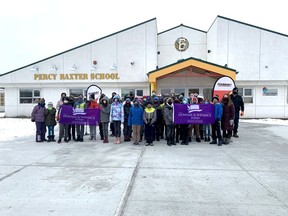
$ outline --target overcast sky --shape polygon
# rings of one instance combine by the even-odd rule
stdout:
[[[136,0],[29,0],[11,0],[1,2],[0,13],[0,73],[4,73],[32,63],[72,48],[97,39],[156,17],[157,21],[158,33],[181,24],[207,31],[215,18],[219,15],[275,31],[288,35],[288,22],[287,1],[281,0],[264,0],[260,1],[252,0],[197,0],[146,0],[144,1]]]

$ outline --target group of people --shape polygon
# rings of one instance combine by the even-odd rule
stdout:
[[[213,97],[211,102],[206,98],[193,92],[188,97],[173,94],[164,96],[157,95],[154,91],[151,95],[138,98],[131,92],[122,98],[114,91],[109,99],[104,93],[98,98],[94,98],[93,93],[89,96],[88,100],[84,98],[82,94],[75,98],[62,93],[60,99],[54,107],[52,102],[49,102],[46,109],[44,98],[40,99],[39,103],[34,107],[31,115],[31,119],[36,125],[36,142],[48,141],[56,142],[54,131],[55,125],[59,124],[59,129],[58,143],[62,143],[62,138],[66,142],[72,140],[82,142],[84,141],[85,125],[75,125],[59,123],[60,117],[61,109],[65,106],[69,106],[80,109],[90,108],[89,109],[100,108],[100,122],[95,125],[89,125],[90,136],[89,140],[96,141],[96,129],[99,125],[100,136],[104,143],[108,143],[110,137],[114,137],[114,144],[121,144],[121,133],[123,128],[124,143],[132,140],[134,145],[138,145],[145,140],[147,146],[153,146],[154,141],[166,140],[168,146],[175,145],[181,141],[181,145],[188,145],[195,138],[196,142],[206,141],[220,146],[223,144],[229,144],[232,136],[238,138],[238,133],[239,115],[244,115],[244,103],[242,98],[238,93],[238,88],[234,87],[232,94],[225,94],[221,99],[217,96]],[[198,124],[175,124],[173,118],[173,109],[175,103],[188,104],[204,104],[213,103],[215,107],[215,120],[212,125]],[[45,135],[48,130],[48,136]],[[109,137],[109,129],[111,132]]]

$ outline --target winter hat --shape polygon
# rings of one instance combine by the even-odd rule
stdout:
[[[212,102],[215,98],[218,102],[219,101],[219,97],[215,96],[214,96],[212,100]]]
[[[53,103],[52,102],[48,102],[48,106],[53,106]]]
[[[130,103],[131,99],[130,98],[126,98],[126,100],[124,101],[128,102],[129,101]]]
[[[120,99],[119,95],[115,94],[117,95],[114,95],[113,99]]]
[[[64,103],[68,103],[69,102],[69,98],[65,97],[64,99]]]
[[[154,100],[155,101],[159,101],[159,98],[158,97],[154,97],[153,101]]]
[[[152,105],[152,103],[153,102],[149,101],[145,104],[148,105],[148,104]]]

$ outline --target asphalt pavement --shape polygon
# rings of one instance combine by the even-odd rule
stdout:
[[[187,146],[180,145],[172,146],[167,146],[164,140],[154,142],[154,146],[145,146],[143,142],[140,146],[135,146],[130,142],[123,142],[118,145],[113,144],[114,139],[110,138],[110,143],[104,144],[99,138],[96,142],[88,140],[88,136],[84,136],[84,142],[36,143],[33,136],[6,141],[0,143],[0,216],[40,216],[45,215],[66,216],[175,216],[206,215],[221,216],[256,215],[262,216],[279,215],[288,216],[288,126],[267,125],[248,123],[240,123],[239,138],[234,138],[232,143],[223,146],[211,145],[207,142],[198,143],[194,140]]]

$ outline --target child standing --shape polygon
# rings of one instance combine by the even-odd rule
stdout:
[[[48,132],[48,138],[47,142],[51,142],[51,141],[55,142],[54,128],[56,125],[56,108],[53,107],[53,103],[49,101],[48,106],[44,113],[45,117],[45,125],[47,126]]]

